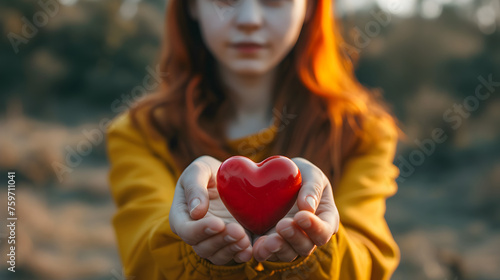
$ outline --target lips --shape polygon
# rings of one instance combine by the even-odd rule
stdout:
[[[258,43],[248,42],[243,42],[241,43],[237,43],[232,45],[233,47],[234,48],[241,52],[247,53],[251,53],[256,52],[264,48],[264,45]]]

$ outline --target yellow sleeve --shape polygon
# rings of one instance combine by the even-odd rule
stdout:
[[[126,276],[149,280],[164,279],[243,279],[244,264],[233,266],[216,266],[196,255],[192,248],[171,231],[168,218],[174,194],[175,185],[179,175],[170,158],[166,159],[154,153],[149,146],[142,133],[132,125],[128,112],[117,117],[107,129],[107,149],[110,166],[109,180],[112,195],[117,207],[117,211],[112,221],[116,234],[120,255]]]
[[[358,149],[358,153],[347,161],[339,185],[334,190],[334,197],[340,216],[340,227],[338,233],[326,244],[318,248],[308,257],[299,259],[290,264],[264,262],[263,279],[267,273],[270,278],[283,279],[318,279],[348,280],[389,279],[399,263],[400,257],[399,249],[392,236],[384,217],[386,206],[386,199],[396,193],[397,187],[395,180],[398,174],[398,169],[392,164],[397,142],[397,130],[378,119],[369,121],[364,126],[370,136],[362,141]]]

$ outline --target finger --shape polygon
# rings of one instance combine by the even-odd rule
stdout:
[[[296,253],[302,256],[309,256],[316,246],[310,238],[299,226],[295,224],[294,220],[289,218],[284,218],[277,224],[276,228],[281,237],[291,246]]]
[[[263,242],[262,246],[268,251],[274,253],[269,259],[270,261],[274,261],[289,262],[293,261],[298,255],[292,246],[288,243],[279,235],[272,235]],[[277,248],[277,244],[279,245]]]
[[[241,226],[235,223],[227,224],[223,231],[196,244],[193,248],[197,254],[201,257],[208,259],[214,255],[220,250],[225,247],[231,244],[236,245],[231,248],[235,249],[233,253],[246,249],[250,245],[250,241],[247,236],[245,232]],[[237,249],[238,246],[241,249]]]
[[[291,246],[291,245],[285,242],[282,249],[274,254],[277,257],[278,261],[285,262],[291,262],[295,260],[298,256],[298,254]]]
[[[340,219],[337,207],[336,207],[333,196],[333,191],[330,187],[326,187],[320,200],[319,205],[316,210],[316,216],[329,225],[333,226],[333,234],[337,233],[338,231]]]
[[[238,263],[242,263],[250,261],[252,258],[252,246],[248,246],[247,248],[242,251],[238,252],[234,257],[234,260]]]
[[[262,245],[264,242],[269,236],[263,235],[256,240],[253,245],[253,255],[255,259],[259,262],[260,262],[267,260],[270,256],[271,258],[272,253],[264,251],[265,250]]]
[[[293,158],[292,160],[298,167],[301,173],[302,179],[302,186],[299,192],[297,199],[297,203],[299,210],[306,210],[314,213],[318,205],[319,200],[322,196],[323,192],[326,187],[330,187],[331,188],[329,180],[327,178],[321,170],[310,162],[302,158]]]
[[[223,231],[225,228],[224,222],[220,218],[214,217],[207,217],[202,219],[193,221],[183,221],[175,217],[173,222],[171,219],[171,227],[174,232],[185,242],[190,245],[195,245],[213,236],[218,233]]]
[[[236,254],[242,252],[250,247],[250,243],[248,239],[244,238],[233,243],[230,243],[221,249],[220,249],[211,256],[207,258],[214,264],[218,265],[222,265],[226,264],[235,258]],[[247,254],[240,255],[244,261],[249,261]],[[250,254],[250,260],[251,258],[251,252]]]
[[[172,231],[184,240],[191,245],[196,244],[200,241],[223,230],[225,226],[223,221],[221,219],[214,217],[206,217],[209,219],[196,223],[189,214],[185,200],[184,191],[181,185],[178,182],[169,215],[169,221]]]
[[[327,243],[335,232],[334,224],[332,224],[323,220],[318,216],[307,211],[300,211],[295,215],[294,219],[294,223],[298,225],[312,241],[316,246],[321,246]]]
[[[213,158],[208,156],[203,156],[198,158],[189,165],[181,175],[179,179],[179,183],[184,189],[185,199],[190,215],[193,219],[199,219],[205,216],[209,207],[209,203],[208,188],[215,187],[215,178],[218,166],[220,165],[220,162]]]
[[[274,227],[272,228],[265,233],[261,235],[254,235],[250,233],[250,236],[252,236],[252,244],[255,244],[260,237],[264,236],[268,236],[274,233],[276,233],[276,227]],[[292,216],[293,218],[293,215]]]
[[[254,255],[255,253],[260,246],[261,246],[260,243],[261,243],[268,237],[265,235],[261,236],[260,236],[255,240],[253,241],[252,245],[254,249],[253,251]]]
[[[257,240],[253,247],[254,251],[254,256],[256,260],[260,262],[265,261],[272,257],[274,253],[280,251],[285,245],[285,241],[277,234],[275,233],[268,236],[263,236]]]

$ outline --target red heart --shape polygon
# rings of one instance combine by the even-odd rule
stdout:
[[[255,163],[251,160],[242,156],[233,156],[223,162],[219,168],[217,175],[217,188],[222,201],[232,215],[241,225],[255,234],[259,235],[263,234],[276,225],[277,222],[287,214],[294,204],[301,186],[302,182],[300,171],[293,161],[286,157],[282,156],[272,156],[259,163]]]

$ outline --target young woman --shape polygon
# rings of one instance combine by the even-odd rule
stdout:
[[[170,0],[166,17],[166,32],[160,68],[165,75],[158,91],[115,119],[108,129],[108,152],[111,164],[110,178],[111,188],[118,210],[113,220],[120,253],[126,274],[141,279],[388,279],[399,263],[399,252],[384,218],[386,198],[396,193],[395,179],[398,173],[392,162],[398,135],[395,122],[375,96],[356,81],[351,64],[341,50],[342,41],[332,16],[332,0]],[[294,207],[272,230],[261,236],[254,236],[245,230],[224,207],[219,198],[214,177],[222,161],[237,153],[258,162],[272,155],[283,155],[293,159],[303,175],[303,184]]]

